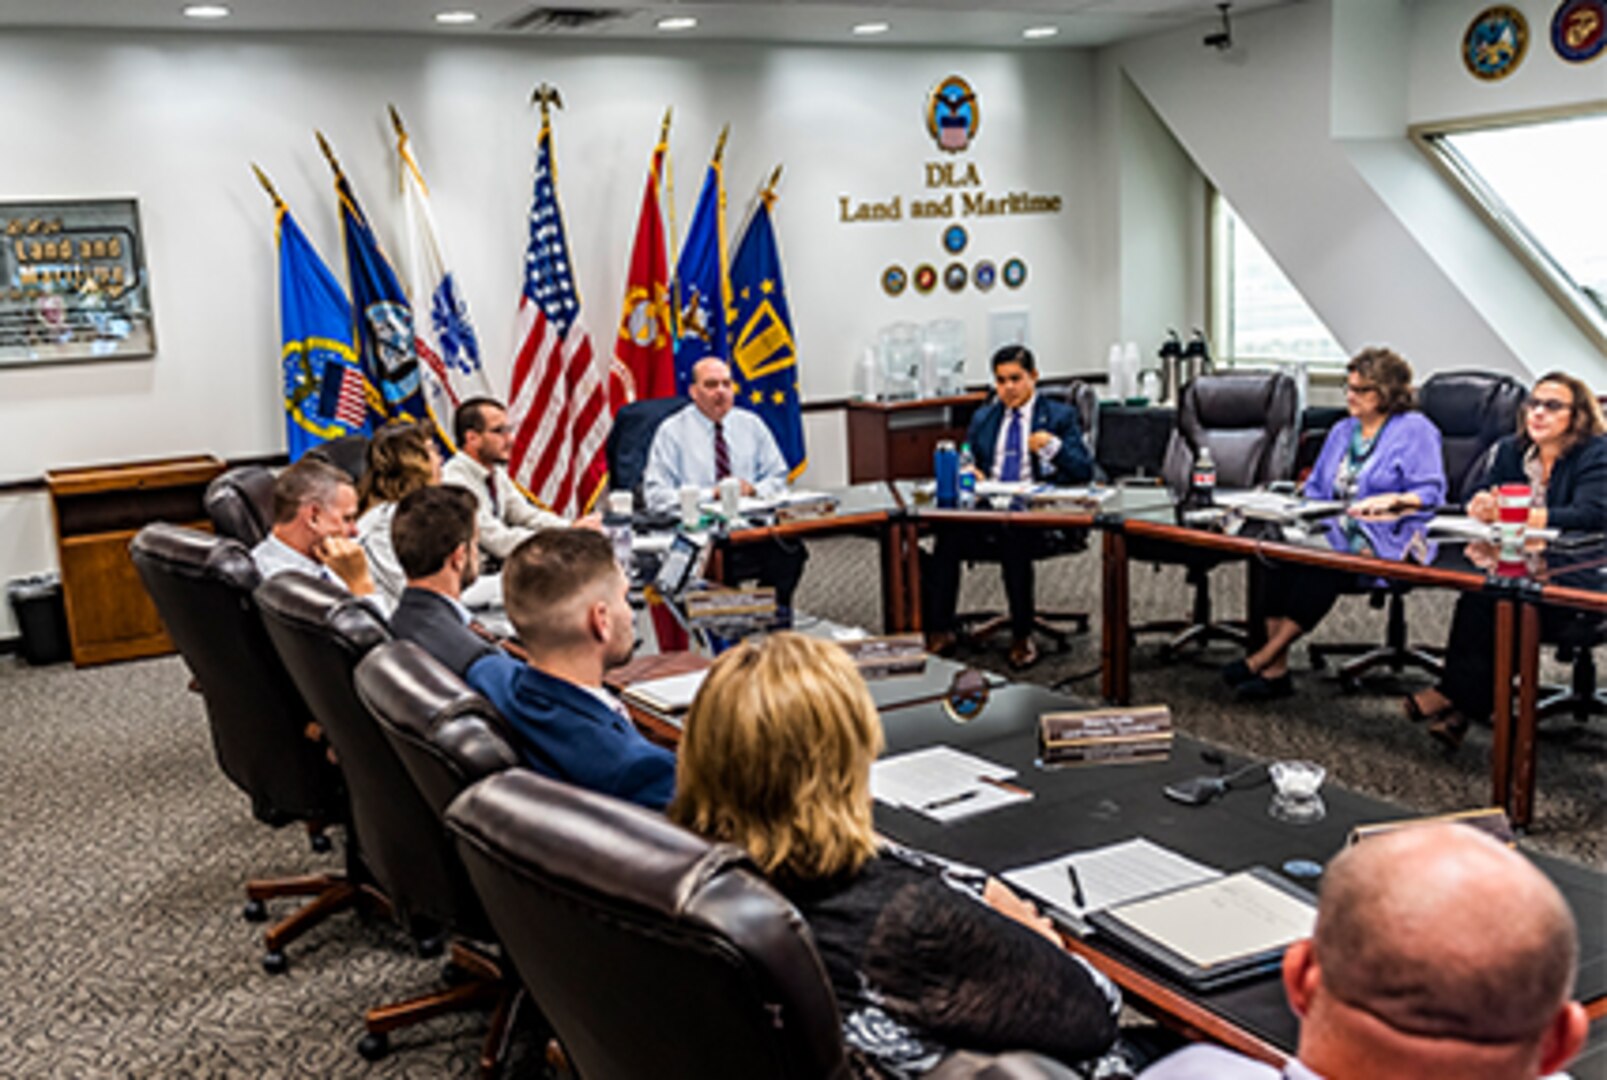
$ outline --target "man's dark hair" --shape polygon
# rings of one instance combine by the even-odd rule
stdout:
[[[351,477],[341,469],[320,459],[305,456],[281,472],[275,480],[273,495],[274,524],[279,525],[287,524],[295,519],[301,507],[308,502],[328,503],[341,485],[354,486]]]
[[[1034,354],[1026,346],[1017,344],[1003,346],[993,354],[990,363],[990,369],[995,372],[1003,365],[1012,363],[1019,364],[1028,374],[1036,371]]]
[[[409,580],[427,577],[441,571],[450,555],[461,545],[473,542],[477,505],[475,495],[466,489],[451,485],[421,487],[398,502],[391,526],[392,544],[402,569]]]
[[[470,398],[462,402],[455,411],[453,423],[455,443],[461,448],[469,432],[483,433],[487,425],[484,411],[485,407],[505,408],[500,401],[490,397],[482,396]]]
[[[574,628],[553,618],[553,612],[596,586],[599,581],[621,573],[610,539],[589,529],[556,528],[540,530],[520,543],[509,556],[502,570],[504,603],[509,618],[527,647],[534,649],[569,645]]]

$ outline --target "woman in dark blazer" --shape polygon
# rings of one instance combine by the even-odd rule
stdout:
[[[1607,428],[1595,395],[1581,380],[1562,372],[1551,372],[1537,381],[1521,413],[1519,432],[1498,442],[1493,461],[1466,510],[1470,516],[1491,523],[1497,518],[1497,488],[1504,484],[1527,484],[1534,494],[1529,527],[1590,532],[1607,531]],[[1493,601],[1480,593],[1463,593],[1458,597],[1446,650],[1444,673],[1438,685],[1405,698],[1404,709],[1411,720],[1430,722],[1429,733],[1452,750],[1459,746],[1472,720],[1487,718],[1493,709]],[[1561,614],[1542,610],[1542,620],[1555,621]]]

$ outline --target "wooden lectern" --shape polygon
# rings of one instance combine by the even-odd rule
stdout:
[[[167,521],[211,531],[202,505],[206,486],[225,469],[223,463],[208,454],[154,461],[47,471],[45,478],[51,498],[63,592],[74,662],[79,666],[164,654],[174,649],[129,557],[129,544],[136,532],[151,521]]]

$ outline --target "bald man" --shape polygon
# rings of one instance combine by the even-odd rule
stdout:
[[[1282,967],[1285,992],[1302,1025],[1296,1058],[1279,1070],[1215,1047],[1194,1046],[1171,1056],[1142,1073],[1140,1080],[1440,1080],[1528,1080],[1560,1070],[1585,1044],[1589,1020],[1582,1006],[1570,1000],[1577,959],[1577,932],[1572,914],[1556,888],[1523,856],[1466,825],[1413,827],[1364,841],[1333,859],[1325,874],[1314,937],[1289,947]]]

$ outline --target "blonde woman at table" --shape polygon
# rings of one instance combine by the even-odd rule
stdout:
[[[391,535],[391,526],[397,503],[414,491],[440,482],[441,459],[427,428],[420,422],[390,422],[375,433],[368,446],[365,470],[358,487],[360,517],[357,522],[357,537],[367,556],[371,574],[378,592],[393,606],[406,586],[406,576],[395,552]]]
[[[1101,1057],[1115,1041],[1120,995],[1104,976],[1065,950],[1048,920],[992,877],[880,841],[874,830],[869,772],[883,745],[881,723],[860,673],[837,645],[789,632],[736,646],[715,663],[688,714],[678,755],[677,794],[668,816],[693,831],[743,848],[806,918],[838,1000],[846,1044],[859,1062],[883,1077],[922,1076],[952,1050],[1031,1050],[1075,1064]]]
[[[1519,431],[1498,443],[1491,463],[1476,495],[1467,503],[1467,514],[1483,522],[1495,522],[1497,515],[1497,487],[1506,484],[1527,484],[1531,493],[1530,527],[1599,533],[1607,530],[1607,428],[1596,395],[1580,380],[1563,372],[1551,372],[1538,379],[1520,415]],[[1488,719],[1493,709],[1493,600],[1480,593],[1461,593],[1454,610],[1441,679],[1437,685],[1403,699],[1403,709],[1410,720],[1429,723],[1429,733],[1451,751],[1459,747],[1473,719]],[[1576,616],[1549,608],[1542,608],[1542,633],[1550,637],[1562,620]]]
[[[1401,356],[1385,348],[1362,349],[1347,365],[1345,396],[1349,416],[1332,427],[1304,486],[1306,498],[1347,501],[1347,513],[1357,518],[1377,518],[1436,507],[1443,501],[1446,489],[1440,433],[1433,423],[1415,409],[1412,368]],[[1294,693],[1287,660],[1292,643],[1313,631],[1343,593],[1358,589],[1355,574],[1298,565],[1273,563],[1265,569],[1266,643],[1243,659],[1224,666],[1221,674],[1240,700],[1261,701],[1287,697]]]

